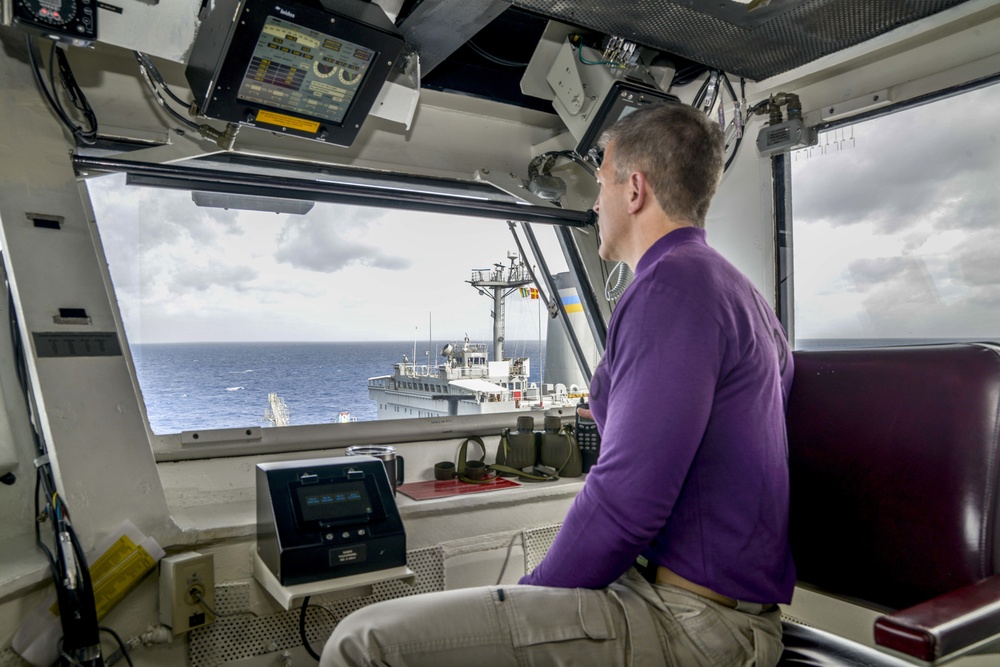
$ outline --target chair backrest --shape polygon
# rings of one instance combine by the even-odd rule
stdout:
[[[1000,572],[1000,521],[1000,447],[1000,350],[987,345],[960,344],[916,347],[796,352],[794,382],[788,405],[789,457],[792,499],[790,537],[801,583],[821,591],[884,609],[903,608]]]

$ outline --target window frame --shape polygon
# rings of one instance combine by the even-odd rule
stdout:
[[[776,310],[779,320],[785,329],[791,348],[795,351],[794,274],[794,212],[792,201],[794,184],[791,173],[789,152],[771,156],[772,184],[772,199],[775,227],[775,260]],[[817,134],[855,125],[865,121],[883,117],[993,85],[1000,85],[1000,73],[998,73],[914,97],[876,109],[847,116],[815,125]]]
[[[125,172],[127,185],[232,194],[246,194],[357,206],[371,206],[552,225],[568,234],[571,228],[587,228],[596,222],[596,213],[528,204],[487,184],[297,164],[277,165],[262,159],[234,160],[235,166],[208,161],[165,165],[78,155],[73,160],[77,172],[90,177]],[[337,449],[359,444],[388,444],[415,443],[476,435],[489,437],[512,425],[513,415],[532,416],[538,423],[555,410],[570,418],[572,410],[555,408],[509,413],[294,425],[272,428],[256,426],[193,430],[162,434],[153,433],[123,322],[116,308],[116,325],[156,463]],[[532,234],[527,234],[532,250],[541,265],[539,278],[547,283],[551,294],[557,294]],[[560,244],[569,267],[583,266],[574,245]],[[113,303],[117,303],[109,271],[105,270],[106,285]],[[599,309],[584,302],[585,315],[590,319]]]

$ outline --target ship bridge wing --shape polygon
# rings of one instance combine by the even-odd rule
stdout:
[[[472,391],[493,394],[501,394],[509,391],[502,386],[480,379],[461,379],[452,381],[448,384]]]

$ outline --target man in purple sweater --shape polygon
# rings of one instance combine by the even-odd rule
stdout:
[[[602,259],[627,262],[636,275],[611,317],[605,355],[591,382],[590,405],[602,437],[602,450],[545,559],[515,587],[467,589],[397,600],[367,608],[342,621],[324,651],[322,665],[637,665],[774,666],[781,655],[781,624],[776,604],[790,601],[796,575],[787,540],[789,490],[784,409],[792,377],[792,360],[781,325],[751,282],[705,242],[704,220],[722,172],[722,133],[706,115],[686,105],[646,106],[625,117],[601,138],[605,157],[597,178],[602,188],[597,201]]]

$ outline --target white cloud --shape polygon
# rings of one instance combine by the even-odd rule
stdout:
[[[319,214],[302,217],[289,217],[279,235],[274,256],[277,261],[288,263],[295,267],[327,273],[335,272],[355,264],[390,270],[400,270],[409,268],[413,262],[407,258],[385,253],[379,246],[361,242],[357,239],[367,237],[371,227],[370,223],[384,217],[388,214],[378,209],[342,208],[336,210],[336,220],[327,219],[331,212],[329,207],[321,207]]]
[[[126,188],[122,178],[114,177],[91,182],[91,194],[130,342],[393,340],[459,339],[467,333],[476,340],[492,339],[492,303],[467,284],[473,268],[490,267],[516,248],[505,221],[318,204],[304,217],[242,211],[220,211],[195,206],[187,192],[157,189]],[[521,301],[516,295],[508,299],[507,339],[537,337],[539,318],[538,301]],[[550,228],[535,228],[550,263],[559,246]]]

